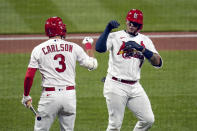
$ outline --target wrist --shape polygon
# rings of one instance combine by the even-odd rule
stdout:
[[[143,46],[139,45],[138,44],[138,49],[136,50],[143,52],[141,53],[145,52],[145,48]]]
[[[148,59],[149,59],[153,56],[153,52],[145,48],[142,50],[143,55]]]
[[[30,95],[23,94],[23,97],[28,97]]]
[[[109,24],[108,24],[105,30],[106,33],[110,33],[112,29],[111,25]]]
[[[88,50],[92,49],[92,44],[90,43],[86,43],[85,45],[85,49]]]
[[[26,100],[32,99],[31,98],[28,94],[27,96],[23,95],[23,98]]]

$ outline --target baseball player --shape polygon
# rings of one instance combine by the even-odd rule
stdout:
[[[126,30],[122,30],[110,33],[112,29],[119,27],[119,22],[113,20],[109,22],[104,31],[99,38],[96,43],[96,51],[100,52],[100,53],[104,52],[109,51],[109,58],[107,74],[106,79],[104,85],[104,96],[106,99],[107,109],[108,107],[109,120],[108,124],[107,131],[120,131],[125,111],[125,107],[129,107],[127,108],[134,113],[138,120],[134,128],[134,131],[147,131],[151,127],[154,122],[154,115],[152,111],[151,106],[149,99],[142,86],[139,82],[140,80],[140,71],[145,59],[146,58],[153,66],[158,68],[162,66],[162,60],[159,54],[155,48],[151,40],[146,36],[138,32],[143,28],[143,14],[140,10],[136,9],[131,9],[128,13],[126,17]]]
[[[33,49],[28,67],[25,78],[24,83],[24,94],[22,99],[22,103],[26,107],[30,107],[30,103],[32,102],[32,98],[29,95],[30,91],[36,71],[39,70],[42,77],[42,81],[41,85],[42,89],[42,92],[38,106],[38,115],[42,118],[39,122],[36,118],[34,129],[36,131],[49,131],[51,125],[56,117],[56,115],[59,119],[61,131],[73,131],[76,114],[76,106],[75,75],[76,61],[78,61],[81,66],[85,67],[89,70],[93,70],[97,68],[97,60],[93,57],[94,53],[89,50],[92,50],[93,39],[89,37],[85,37],[82,43],[85,45],[85,48],[88,53],[85,52],[82,47],[72,42],[65,41],[66,31],[66,26],[60,17],[52,17],[47,19],[45,25],[45,32],[49,39],[37,46]]]

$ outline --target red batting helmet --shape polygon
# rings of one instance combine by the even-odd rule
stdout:
[[[47,19],[45,25],[45,31],[46,35],[50,37],[59,36],[65,37],[66,35],[66,25],[65,25],[60,17],[51,17]]]
[[[133,9],[129,11],[126,17],[126,20],[131,21],[142,25],[140,27],[139,30],[141,30],[143,26],[143,14],[140,10],[136,9]]]

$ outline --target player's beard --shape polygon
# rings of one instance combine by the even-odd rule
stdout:
[[[126,32],[131,35],[134,36],[136,36],[138,33],[138,28],[134,27],[127,26],[127,28]]]
[[[133,31],[126,30],[127,33],[133,36],[136,36],[138,34],[137,30]]]

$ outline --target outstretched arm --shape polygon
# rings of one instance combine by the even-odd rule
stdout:
[[[85,37],[82,42],[82,44],[84,44],[86,52],[89,57],[89,59],[88,59],[83,63],[85,63],[84,66],[88,68],[90,70],[95,70],[96,69],[98,65],[97,60],[98,59],[94,58],[94,51],[92,47],[94,41],[93,38],[89,37]]]
[[[95,50],[96,48],[96,51],[101,53],[106,51],[107,50],[106,43],[108,36],[112,29],[117,28],[119,27],[117,26],[121,25],[116,21],[113,20],[109,22],[104,31],[99,38],[96,43]]]

